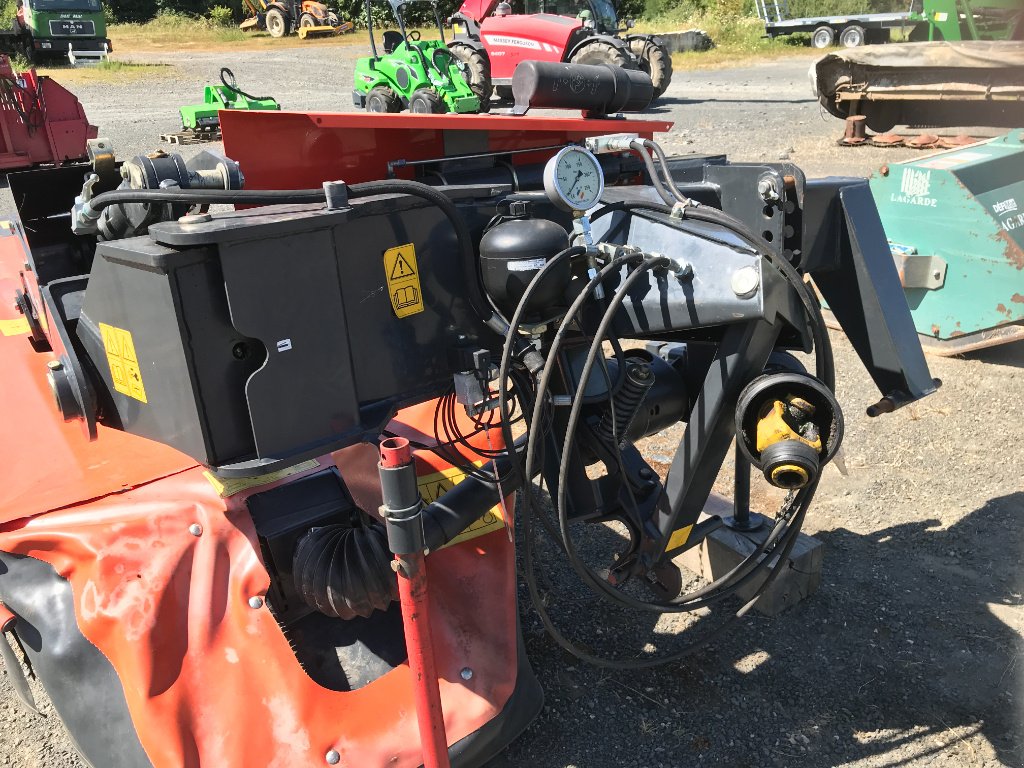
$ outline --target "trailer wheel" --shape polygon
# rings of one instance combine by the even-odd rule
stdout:
[[[423,88],[415,91],[409,101],[409,111],[413,113],[426,114],[439,114],[446,113],[448,109],[445,103],[436,92],[430,89]]]
[[[634,67],[621,50],[606,42],[599,40],[595,40],[584,45],[576,51],[570,59],[570,63],[577,64],[590,64],[594,65],[605,64],[632,70]]]
[[[811,41],[811,46],[815,48],[822,49],[830,47],[834,44],[835,38],[835,32],[831,27],[822,25],[815,29],[812,34]]]
[[[865,42],[865,31],[863,27],[856,25],[846,27],[840,34],[839,42],[842,47],[849,48],[861,47]]]
[[[464,44],[452,43],[448,47],[453,56],[465,65],[464,76],[470,88],[480,101],[480,112],[489,112],[492,89],[489,60],[484,53]]]
[[[283,11],[275,7],[268,9],[265,15],[265,22],[266,28],[271,37],[280,38],[288,34],[288,21]]]
[[[659,98],[667,88],[671,81],[673,72],[672,67],[671,57],[666,49],[659,41],[640,38],[635,38],[629,41],[630,51],[637,57],[641,70],[651,76],[655,99]]]
[[[370,90],[366,98],[365,108],[367,112],[386,113],[397,113],[402,111],[402,105],[401,101],[392,89],[382,86],[378,86]]]

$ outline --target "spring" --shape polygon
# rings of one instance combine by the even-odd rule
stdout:
[[[650,365],[641,358],[625,358],[626,374],[619,390],[612,399],[611,406],[604,414],[597,431],[599,436],[610,444],[622,446],[626,442],[628,429],[639,411],[647,394],[654,383],[654,376]]]

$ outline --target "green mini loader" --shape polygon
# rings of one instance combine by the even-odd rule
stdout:
[[[202,132],[218,132],[220,127],[219,111],[231,109],[252,110],[280,110],[280,105],[271,97],[254,97],[240,89],[231,70],[223,67],[220,72],[221,85],[205,86],[203,104],[187,105],[180,108],[182,127],[185,131]]]
[[[382,44],[383,54],[379,53],[374,37],[370,0],[366,0],[366,15],[372,55],[358,60],[355,67],[353,98],[354,104],[371,112],[397,113],[407,108],[414,113],[475,113],[481,111],[481,102],[468,85],[464,72],[464,65],[446,46],[442,24],[435,0],[388,0],[399,27],[398,31],[384,31]],[[429,2],[439,33],[439,40],[422,40],[418,30],[406,30],[405,9],[413,2]]]

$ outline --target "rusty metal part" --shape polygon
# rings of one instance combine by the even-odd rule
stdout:
[[[940,140],[940,136],[925,133],[905,141],[905,145],[910,148],[919,149],[927,149],[936,147]]]
[[[821,105],[834,116],[843,119],[854,114],[865,115],[869,129],[884,132],[897,125],[957,126],[964,122],[964,108],[970,108],[972,124],[1012,128],[1024,124],[1024,48],[1019,41],[969,41],[963,42],[906,43],[864,47],[828,54],[811,66],[811,77],[814,91]]]
[[[940,137],[938,144],[940,148],[950,149],[968,146],[979,142],[980,140],[965,134],[960,134],[956,136],[946,136]]]
[[[883,133],[872,136],[872,144],[881,147],[898,147],[903,145],[905,140],[903,136],[893,133]]]
[[[862,115],[851,115],[845,119],[845,130],[844,135],[838,143],[842,146],[858,146],[867,142],[869,138],[866,133],[866,118]]]

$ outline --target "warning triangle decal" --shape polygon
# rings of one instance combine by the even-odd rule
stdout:
[[[408,277],[414,275],[415,273],[412,267],[402,254],[398,254],[390,276],[391,280]]]

